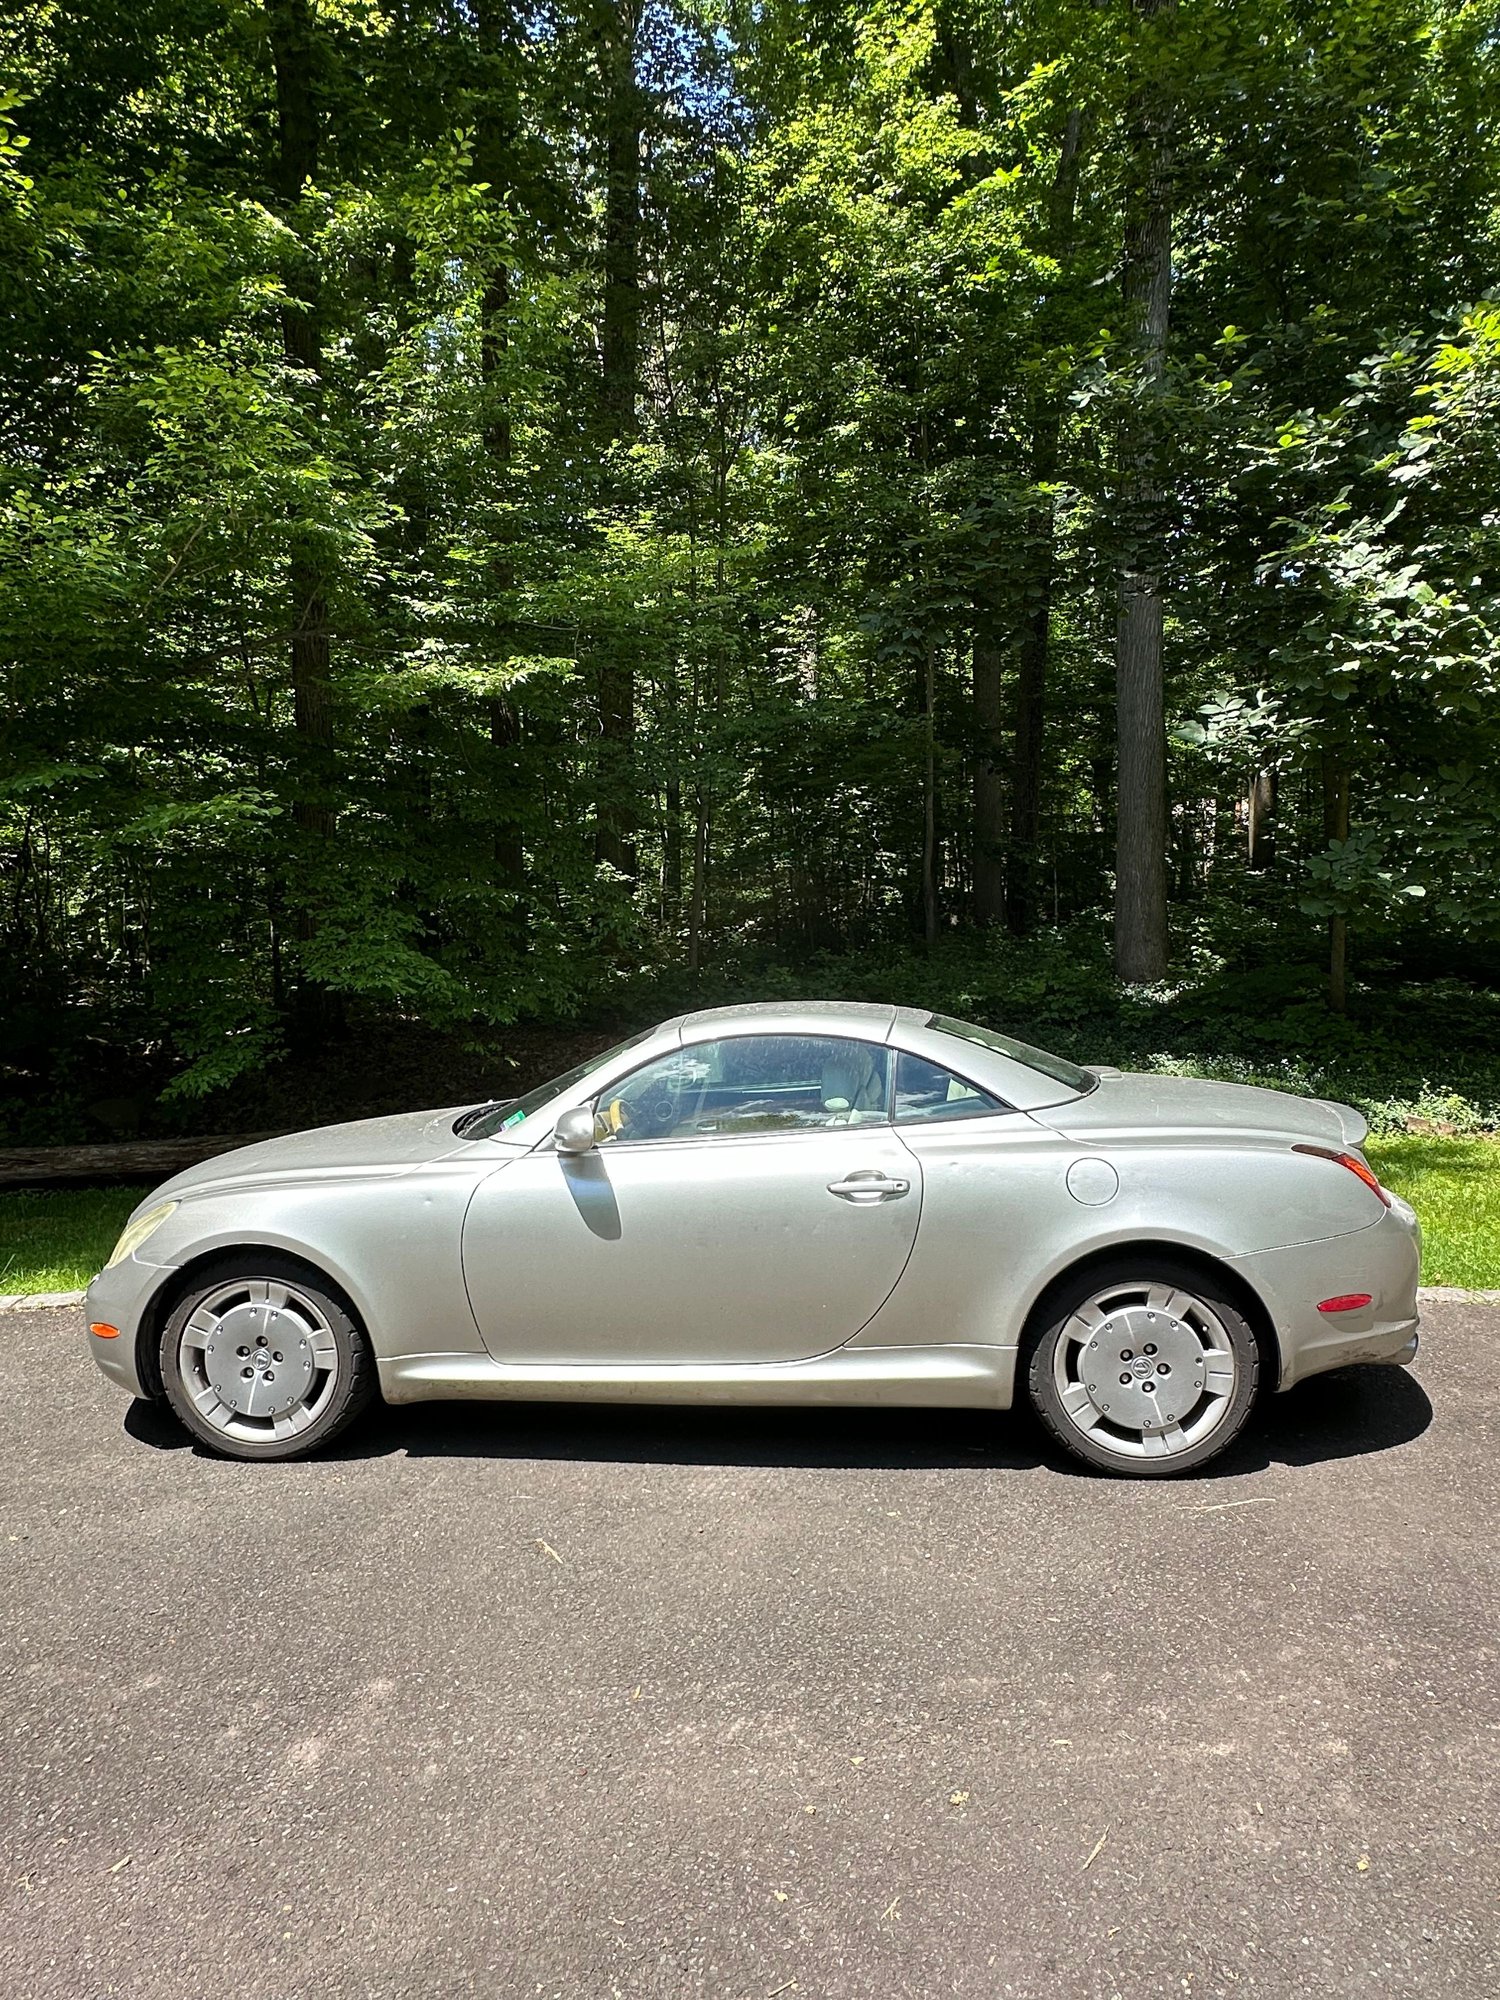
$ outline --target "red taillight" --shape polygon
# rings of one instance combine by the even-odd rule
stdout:
[[[1390,1207],[1390,1197],[1368,1165],[1357,1156],[1348,1152],[1334,1150],[1310,1144],[1297,1144],[1292,1148],[1296,1152],[1326,1159],[1340,1165],[1350,1171],[1368,1187],[1386,1207]]]
[[[1372,1294],[1347,1294],[1333,1297],[1318,1303],[1317,1309],[1320,1313],[1331,1314],[1347,1312],[1361,1309],[1372,1305]]]

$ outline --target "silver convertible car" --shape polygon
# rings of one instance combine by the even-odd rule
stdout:
[[[179,1174],[137,1210],[87,1297],[90,1345],[103,1372],[133,1395],[167,1399],[190,1433],[217,1452],[245,1459],[293,1458],[332,1440],[371,1399],[482,1398],[1008,1408],[1020,1394],[1070,1453],[1111,1473],[1156,1477],[1203,1465],[1236,1437],[1259,1394],[1350,1363],[1409,1363],[1417,1348],[1418,1221],[1382,1187],[1359,1151],[1367,1126],[1353,1109],[1259,1089],[1078,1066],[986,1029],[907,1007],[826,1003],[746,1006],[688,1014],[641,1034],[520,1099],[361,1121],[252,1145]]]

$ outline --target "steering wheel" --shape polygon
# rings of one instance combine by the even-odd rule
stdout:
[[[665,1082],[658,1082],[647,1090],[628,1110],[628,1124],[634,1136],[653,1138],[669,1135],[677,1123],[678,1107],[676,1095]]]

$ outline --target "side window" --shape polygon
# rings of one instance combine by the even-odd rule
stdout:
[[[888,1121],[889,1052],[885,1047],[842,1038],[770,1035],[729,1038],[690,1046],[653,1061],[611,1088],[596,1104],[596,1135],[599,1145],[820,1129]]]
[[[929,1060],[903,1051],[897,1059],[894,1114],[896,1123],[953,1119],[996,1113],[1010,1108],[990,1095]]]

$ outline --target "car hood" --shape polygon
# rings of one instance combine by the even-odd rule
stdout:
[[[1144,1073],[1104,1073],[1096,1088],[1085,1096],[1031,1113],[1034,1119],[1089,1144],[1102,1144],[1112,1139],[1240,1134],[1251,1133],[1340,1148],[1357,1147],[1368,1134],[1367,1120],[1352,1107],[1272,1089]]]
[[[464,1142],[455,1138],[453,1126],[464,1107],[457,1106],[442,1110],[398,1114],[321,1127],[258,1142],[208,1159],[182,1172],[156,1190],[153,1199],[173,1198],[232,1183],[401,1171],[452,1152]]]

